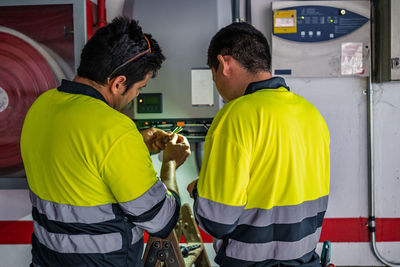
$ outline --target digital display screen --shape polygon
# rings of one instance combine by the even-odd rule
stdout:
[[[148,105],[159,105],[160,103],[160,97],[156,95],[145,95],[147,96],[143,96],[143,104]]]

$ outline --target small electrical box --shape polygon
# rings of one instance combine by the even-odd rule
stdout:
[[[140,113],[162,113],[162,94],[160,93],[142,93],[144,94],[140,94],[137,98],[137,112]]]

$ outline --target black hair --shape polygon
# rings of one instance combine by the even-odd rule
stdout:
[[[144,34],[137,21],[124,17],[117,17],[109,24],[99,29],[86,44],[82,51],[80,65],[77,72],[80,77],[86,78],[103,85],[106,83],[108,78],[111,79],[120,75],[124,75],[126,79],[125,85],[127,89],[124,93],[135,83],[144,79],[146,75],[150,72],[155,76],[165,58],[156,40],[154,40],[150,34]],[[129,63],[121,67],[120,66],[136,55],[148,49],[148,44],[145,35],[150,43],[151,53],[146,53]]]
[[[218,69],[219,62],[216,57],[219,55],[230,55],[241,64],[244,68],[253,73],[256,73],[260,71],[270,71],[271,67],[271,57],[269,45],[267,40],[261,32],[251,25],[243,22],[233,23],[223,28],[215,34],[210,43],[208,50],[208,58],[207,63],[210,68]]]

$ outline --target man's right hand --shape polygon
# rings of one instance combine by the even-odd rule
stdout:
[[[173,134],[172,137],[166,145],[163,154],[163,163],[165,163],[169,161],[175,161],[176,163],[176,168],[177,168],[184,163],[188,156],[191,154],[190,147],[188,140],[184,136],[176,134]]]
[[[193,193],[194,187],[196,183],[198,180],[198,178],[194,179],[187,187],[187,190],[191,198],[194,198]]]

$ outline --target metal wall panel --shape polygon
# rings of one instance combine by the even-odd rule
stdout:
[[[219,96],[217,91],[214,87],[214,106],[192,106],[191,91],[191,69],[208,68],[206,63],[208,46],[211,39],[218,29],[217,1],[213,0],[204,0],[200,1],[194,0],[147,0],[145,1],[135,1],[134,10],[134,19],[138,20],[144,32],[152,34],[154,38],[158,41],[164,54],[167,58],[158,74],[156,78],[149,81],[148,85],[143,89],[142,93],[162,93],[163,109],[163,113],[137,113],[137,108],[133,106],[134,118],[139,119],[182,118],[213,118],[219,109]]]

